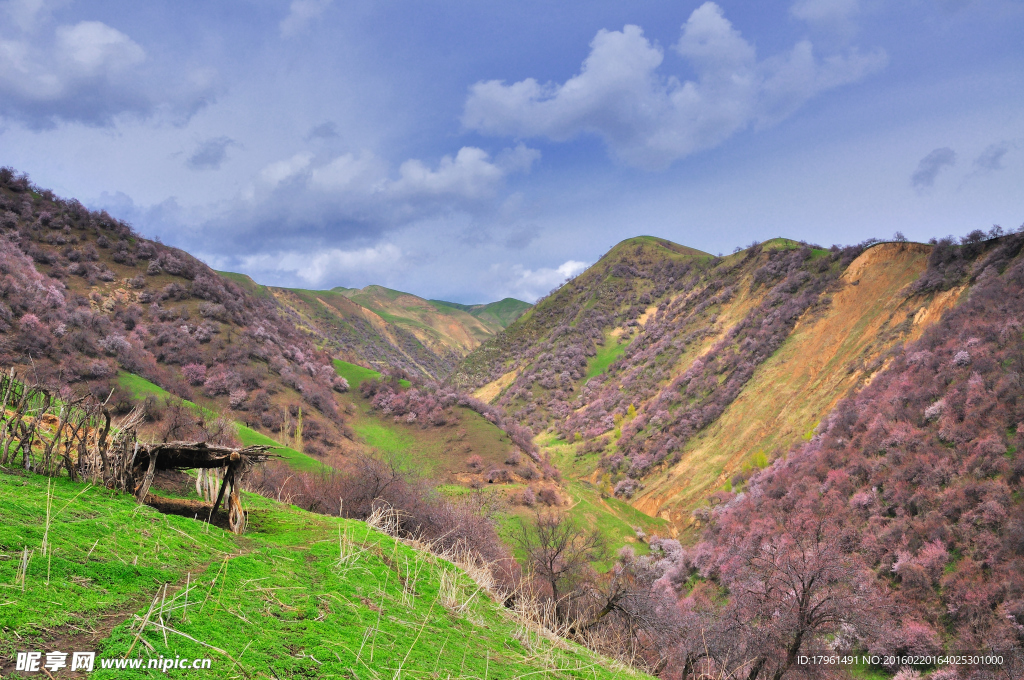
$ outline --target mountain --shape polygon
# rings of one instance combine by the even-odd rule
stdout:
[[[76,201],[61,199],[3,168],[0,173],[0,363],[33,380],[68,393],[91,392],[119,412],[129,411],[144,384],[195,404],[199,421],[186,425],[173,413],[165,419],[163,407],[154,402],[146,404],[153,436],[179,438],[194,436],[193,426],[225,414],[248,425],[252,436],[281,436],[298,423],[300,413],[322,440],[344,451],[350,435],[333,390],[346,389],[332,365],[333,357],[296,326],[294,313],[270,296],[231,282],[185,252],[141,237],[128,225],[102,212],[90,211]]]
[[[1024,437],[1024,333],[1024,233],[981,241],[970,236],[959,245],[941,241],[930,250],[927,270],[912,284],[910,299],[959,298],[959,302],[904,345],[894,345],[869,383],[837,404],[804,441],[746,483],[739,481],[697,513],[706,528],[677,579],[691,573],[714,574],[717,583],[736,594],[713,626],[698,615],[680,624],[689,630],[691,649],[703,645],[785,669],[786,656],[756,642],[770,635],[792,648],[798,633],[823,635],[826,618],[843,623],[852,634],[832,649],[859,645],[881,655],[929,654],[952,649],[996,650],[1005,660],[991,668],[938,669],[931,678],[1023,677],[1024,671]],[[800,593],[793,599],[785,586],[773,593],[744,587],[758,579],[772,581],[770,563],[781,567]],[[752,624],[737,648],[723,624],[737,614]],[[783,600],[814,602],[816,614],[794,627],[796,609]],[[680,593],[680,610],[695,613],[696,592]],[[751,615],[756,610],[773,611],[774,622]]]
[[[498,406],[536,431],[547,429],[574,445],[585,478],[649,514],[669,519],[681,529],[693,526],[692,511],[719,490],[745,478],[811,435],[837,402],[865,387],[886,364],[893,348],[918,337],[963,297],[968,283],[957,281],[944,288],[915,286],[927,269],[934,246],[898,241],[828,249],[777,238],[719,258],[657,238],[637,237],[618,244],[588,270],[548,296],[504,332],[470,353],[448,381]]]
[[[406,372],[438,380],[445,378],[468,352],[503,329],[530,308],[530,304],[510,298],[488,304],[468,305],[424,299],[414,295],[374,285],[359,289],[339,288],[323,291],[261,286],[242,274],[219,272],[224,276],[254,292],[269,296],[294,313],[295,320],[308,332],[320,337],[323,343],[344,360],[385,370],[401,369]]]
[[[8,541],[0,540],[0,582],[22,585],[25,607],[6,608],[10,627],[43,646],[65,634],[54,616],[143,618],[152,582],[210,588],[229,574],[283,592],[247,603],[224,591],[231,629],[160,616],[163,632],[183,628],[232,651],[263,634],[244,661],[258,671],[320,673],[325,648],[292,625],[298,621],[334,646],[338,672],[355,674],[367,644],[337,630],[391,631],[369,647],[384,663],[454,668],[445,630],[470,624],[500,633],[484,651],[483,674],[535,674],[539,642],[553,630],[663,677],[795,678],[802,653],[876,654],[887,660],[835,671],[836,678],[921,677],[898,658],[973,650],[1007,656],[998,676],[986,668],[927,668],[928,679],[1019,677],[1024,659],[1024,462],[1024,233],[978,232],[928,243],[876,242],[829,248],[778,238],[721,258],[654,237],[629,238],[532,308],[511,299],[488,305],[458,305],[376,287],[314,291],[265,287],[240,274],[218,274],[184,252],[141,237],[128,225],[53,195],[4,167],[0,171],[0,364],[48,390],[38,409],[0,412],[18,469],[0,469]],[[194,523],[202,506],[187,475],[155,484],[188,518],[162,523],[110,489],[80,489],[57,468],[31,464],[49,456],[56,413],[83,391],[118,414],[143,405],[143,437],[282,446],[282,463],[259,467],[247,481],[269,498],[246,497],[252,536],[226,538]],[[477,574],[473,619],[464,619],[452,576],[407,545],[425,546]],[[604,660],[569,652],[567,676],[624,674]],[[126,624],[101,631],[102,648],[122,655],[140,636]],[[51,494],[65,510],[83,496],[109,520],[50,515]],[[110,526],[138,524],[140,544],[130,550]],[[365,520],[366,524],[326,521],[297,508]],[[386,527],[409,545],[383,541],[365,525]],[[353,574],[385,578],[372,593]],[[324,582],[353,602],[327,597]],[[168,564],[168,547],[187,558]],[[105,588],[91,591],[100,569]],[[160,645],[156,629],[142,634]]]

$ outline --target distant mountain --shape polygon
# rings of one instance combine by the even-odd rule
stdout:
[[[437,300],[430,300],[430,302],[439,308],[454,308],[467,312],[479,320],[490,328],[496,328],[502,330],[510,325],[529,310],[533,306],[528,303],[512,298],[504,298],[503,300],[486,304],[466,305]]]
[[[448,381],[498,406],[537,432],[548,429],[566,442],[576,441],[576,468],[581,476],[626,499],[648,514],[664,517],[683,529],[694,521],[689,513],[718,491],[807,439],[838,401],[862,388],[886,365],[891,349],[916,338],[962,298],[966,283],[920,288],[914,285],[927,269],[932,246],[898,241],[828,249],[779,238],[721,258],[654,237],[637,237],[619,243],[591,268],[544,299],[508,329],[471,352]]]
[[[345,360],[384,370],[395,367],[436,380],[445,378],[467,353],[502,330],[532,306],[527,303],[510,298],[490,304],[469,305],[424,299],[411,294],[374,285],[359,289],[339,287],[323,291],[262,286],[243,274],[220,272],[226,277],[256,294],[272,297],[291,311],[300,326],[323,339],[323,344]]]

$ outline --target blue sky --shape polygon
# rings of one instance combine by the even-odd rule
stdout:
[[[650,234],[716,253],[779,235],[830,245],[902,233],[915,240],[1024,221],[1024,0],[800,0],[752,2],[433,2],[342,2],[338,0],[224,0],[217,2],[2,0],[0,4],[0,163],[27,172],[37,184],[129,220],[141,233],[187,249],[217,268],[246,272],[263,283],[318,288],[380,284],[431,297],[472,303],[512,296],[533,301],[631,235]]]

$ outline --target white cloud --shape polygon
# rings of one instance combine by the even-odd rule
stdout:
[[[280,22],[280,30],[283,37],[292,37],[302,32],[313,20],[317,18],[326,10],[333,0],[292,0],[289,10],[289,14]]]
[[[796,0],[790,8],[791,16],[806,22],[815,28],[821,29],[841,35],[848,36],[855,32],[855,19],[860,12],[860,0]]]
[[[139,64],[145,59],[145,51],[125,34],[101,22],[95,21],[83,21],[72,26],[59,26],[56,31],[57,56],[66,66],[68,70],[85,77],[93,77],[98,74],[120,72]]]
[[[446,155],[440,161],[436,170],[432,170],[419,160],[413,159],[403,162],[399,169],[399,178],[388,186],[388,192],[402,196],[427,196],[450,195],[473,199],[492,194],[505,175],[505,171],[490,161],[489,155],[481,149],[474,147],[462,147],[454,158]]]
[[[364,152],[358,155],[350,153],[344,154],[313,170],[311,177],[312,185],[321,190],[335,192],[342,191],[366,194],[372,194],[378,191],[387,178],[387,166],[383,161],[370,153]]]
[[[491,266],[488,277],[491,281],[489,288],[499,291],[496,297],[515,297],[532,303],[560,286],[567,280],[586,270],[590,265],[581,261],[568,260],[556,268],[547,268],[529,269],[520,264],[510,265],[496,264]]]
[[[8,0],[0,3],[0,12],[7,15],[15,26],[24,31],[31,31],[37,26],[41,18],[49,14],[53,5],[65,3],[48,2],[44,0]]]
[[[464,127],[486,134],[549,138],[561,142],[584,133],[600,135],[615,155],[627,164],[656,170],[699,150],[711,148],[750,125],[771,125],[791,114],[809,99],[829,89],[861,79],[884,65],[887,57],[880,49],[865,55],[853,50],[824,59],[816,58],[811,43],[803,40],[787,53],[758,61],[754,47],[730,24],[717,4],[708,1],[691,14],[674,49],[693,66],[698,78],[683,83],[675,76],[658,73],[664,57],[663,51],[644,37],[640,27],[628,25],[621,31],[599,30],[579,73],[562,84],[541,84],[531,78],[509,85],[497,80],[478,82],[470,88],[462,119]]]
[[[223,263],[229,266],[236,266],[260,280],[260,274],[274,278],[284,275],[296,276],[310,286],[318,286],[340,278],[358,279],[367,275],[378,276],[392,268],[402,257],[402,251],[393,244],[383,243],[375,246],[352,250],[334,248],[312,252],[292,251],[259,254]]]
[[[301,152],[296,154],[290,158],[272,163],[263,168],[258,177],[269,186],[274,187],[300,174],[308,168],[313,157],[310,153]]]
[[[446,154],[433,169],[420,159],[408,159],[399,166],[396,179],[389,176],[387,163],[369,152],[343,154],[325,162],[317,163],[313,154],[301,151],[290,158],[266,165],[258,174],[259,184],[266,189],[272,190],[283,183],[302,178],[308,180],[307,186],[316,191],[352,199],[371,199],[389,201],[446,198],[473,200],[492,196],[509,173],[527,172],[540,153],[521,144],[514,148],[503,150],[495,161],[484,151],[476,147],[462,147],[454,157]],[[250,190],[251,197],[257,196],[255,187]]]
[[[144,60],[145,54],[141,47],[124,34],[100,22],[82,21],[74,26],[57,26],[53,48],[47,55],[36,49],[30,39],[0,41],[0,91],[34,102],[53,101],[69,95],[71,91],[84,86],[101,86]]]
[[[109,125],[115,116],[124,113],[148,115],[161,106],[191,114],[209,100],[214,80],[208,71],[198,70],[185,76],[185,81],[150,70],[145,50],[128,35],[102,22],[90,20],[49,28],[49,22],[39,19],[49,8],[43,3],[23,1],[7,4],[4,8],[13,21],[6,28],[15,30],[7,38],[0,37],[0,117],[19,120],[36,129],[52,127],[59,121],[72,121],[93,125]]]

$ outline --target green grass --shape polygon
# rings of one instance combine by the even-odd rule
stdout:
[[[279,455],[295,470],[310,472],[316,472],[323,469],[323,464],[304,453],[293,448],[287,447],[273,439],[252,429],[242,423],[235,421],[236,435],[243,446],[264,445],[274,447],[272,453]],[[176,398],[169,392],[140,376],[122,371],[119,375],[118,381],[120,385],[130,392],[134,399],[143,399],[149,396],[154,396],[160,399]],[[217,417],[217,413],[187,400],[181,400],[187,405],[205,417]]]
[[[162,515],[124,495],[59,479],[53,480],[53,511],[47,532],[47,478],[0,474],[0,555],[0,585],[10,586],[15,580],[19,555],[24,547],[34,550],[23,588],[0,587],[0,656],[9,660],[18,649],[94,649],[100,658],[195,658],[212,657],[211,670],[174,671],[170,677],[357,678],[607,678],[640,677],[572,643],[551,643],[513,621],[507,611],[453,564],[416,550],[356,521],[318,516],[246,493],[244,500],[251,528],[242,538],[187,518]],[[131,624],[145,617],[158,593],[153,620],[171,629],[166,636],[153,626],[143,631],[138,642]],[[126,677],[124,671],[100,670],[97,662],[96,678]],[[158,670],[139,670],[130,677],[166,677]],[[48,533],[49,555],[42,556],[42,537]],[[188,609],[183,608],[185,582],[190,584]],[[98,641],[89,638],[89,630],[100,630]]]
[[[244,446],[263,445],[273,447],[272,453],[282,456],[289,466],[298,471],[313,472],[318,472],[324,469],[324,465],[317,460],[293,448],[284,446],[275,440],[244,425],[236,422],[235,424],[237,437]]]
[[[597,464],[602,454],[594,453],[580,457],[576,456],[577,444],[558,440],[554,434],[546,434],[538,437],[534,440],[566,478],[563,488],[572,499],[572,505],[562,508],[581,526],[588,529],[596,529],[601,533],[613,554],[623,546],[630,545],[641,555],[649,551],[647,545],[636,540],[635,528],[639,527],[648,535],[670,536],[672,527],[671,523],[664,519],[650,516],[634,508],[630,504],[607,493],[588,481],[597,468]],[[509,541],[517,530],[518,524],[531,518],[533,511],[518,507],[501,520],[502,537]],[[602,571],[612,566],[610,560],[594,565]]]
[[[466,470],[465,459],[474,454],[481,456],[487,464],[500,468],[511,445],[505,433],[478,414],[466,408],[456,407],[460,422],[454,427],[421,429],[417,426],[394,422],[371,411],[365,400],[359,400],[360,408],[359,417],[350,422],[353,430],[365,443],[396,464],[401,469],[421,477],[438,480]],[[464,450],[463,446],[469,446],[469,451]],[[457,440],[453,436],[461,432]]]
[[[382,376],[378,371],[340,360],[334,359],[333,365],[338,375],[344,377],[350,385],[351,389],[356,390],[364,380],[371,379],[378,379]],[[411,382],[407,380],[403,379],[398,382],[402,387],[407,388],[411,386]]]
[[[259,284],[252,280],[248,275],[231,272],[218,271],[217,273],[221,276],[228,279],[241,287],[247,292],[257,297],[266,298],[271,296],[269,289],[265,286]]]
[[[585,379],[589,379],[606,372],[609,366],[624,352],[629,343],[619,343],[617,339],[609,336],[605,338],[605,344],[597,348],[597,354],[593,357],[589,359]]]
[[[118,375],[118,384],[129,392],[134,399],[144,399],[149,396],[165,399],[174,397],[170,393],[157,385],[140,376],[130,373],[121,370]]]
[[[893,674],[887,673],[884,669],[864,664],[859,663],[852,665],[845,667],[850,676],[858,680],[891,680]]]
[[[401,431],[399,427],[377,420],[367,420],[356,425],[354,429],[359,436],[371,447],[393,458],[402,459],[417,442],[417,439],[406,432]]]

